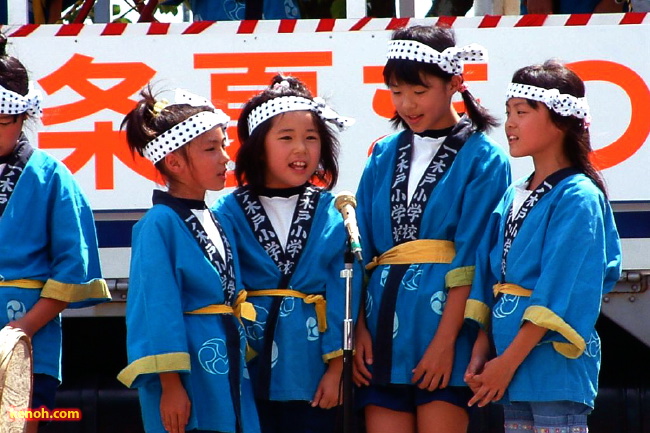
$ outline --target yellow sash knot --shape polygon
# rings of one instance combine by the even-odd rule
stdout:
[[[430,239],[420,239],[403,243],[395,246],[382,254],[378,257],[374,257],[370,263],[366,267],[367,270],[371,270],[380,265],[414,264],[419,263],[451,263],[455,255],[455,249],[453,241]]]
[[[248,293],[248,297],[263,296],[273,296],[294,297],[302,299],[306,304],[314,304],[316,313],[319,332],[325,332],[327,329],[326,300],[323,295],[317,294],[306,294],[295,290],[287,289],[264,289],[260,290],[255,290]]]
[[[248,320],[254,321],[256,317],[256,312],[253,305],[249,302],[246,302],[247,292],[243,290],[239,293],[233,307],[225,304],[214,304],[190,311],[185,314],[233,314],[239,319],[244,318]]]

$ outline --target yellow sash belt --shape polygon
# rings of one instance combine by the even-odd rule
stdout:
[[[254,321],[256,317],[256,312],[253,305],[249,302],[246,303],[247,293],[244,289],[239,294],[233,306],[225,305],[227,304],[213,304],[191,311],[184,313],[187,314],[232,314],[239,318],[244,318],[248,320]]]
[[[45,283],[41,281],[28,279],[19,279],[13,280],[0,281],[0,286],[16,287],[20,288],[31,289],[40,289],[44,287]]]
[[[453,242],[444,240],[426,239],[420,239],[403,243],[396,246],[385,252],[378,257],[374,257],[372,261],[366,266],[366,270],[371,270],[380,265],[427,263],[451,263],[455,255],[455,248]]]
[[[326,304],[326,300],[321,294],[306,294],[295,290],[285,289],[263,289],[249,292],[248,297],[259,296],[287,296],[299,298],[308,304],[315,304],[315,309],[317,317],[318,328],[321,333],[327,331]]]
[[[509,283],[500,283],[493,286],[493,292],[495,297],[499,295],[500,293],[513,295],[525,297],[530,297],[532,293],[532,290],[526,289],[518,285]]]

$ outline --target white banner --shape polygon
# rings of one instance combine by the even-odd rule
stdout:
[[[21,59],[46,95],[44,124],[32,133],[38,136],[38,145],[64,161],[76,175],[96,210],[149,209],[155,169],[145,160],[134,161],[119,130],[124,115],[134,106],[138,91],[151,80],[156,90],[171,90],[179,86],[207,97],[236,120],[241,104],[266,85],[277,71],[302,77],[315,94],[324,96],[341,114],[354,117],[358,123],[339,135],[341,143],[341,178],[335,190],[355,190],[370,147],[375,140],[392,132],[387,118],[394,113],[380,73],[385,62],[386,45],[396,20],[248,22],[63,26],[28,26],[12,29],[9,52]],[[473,94],[503,123],[505,90],[515,69],[554,57],[565,61],[586,81],[588,98],[593,114],[591,133],[596,161],[603,169],[612,201],[650,201],[650,187],[647,177],[650,154],[650,62],[650,25],[645,17],[636,20],[639,24],[625,24],[625,14],[603,17],[593,16],[589,22],[572,25],[569,16],[550,17],[541,25],[518,27],[521,17],[502,17],[499,23],[486,27],[486,18],[465,18],[453,20],[458,46],[476,42],[488,48],[489,60],[483,64],[466,65],[466,81]],[[513,160],[515,178],[528,174],[532,167],[530,159]],[[492,131],[491,136],[507,149],[502,126]],[[409,24],[433,24],[435,19],[411,20]],[[228,150],[234,158],[238,143],[234,143]],[[230,129],[231,139],[236,137],[235,127]]]

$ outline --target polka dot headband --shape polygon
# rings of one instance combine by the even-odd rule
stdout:
[[[222,111],[214,108],[213,104],[206,99],[188,92],[182,89],[177,89],[174,104],[168,104],[160,100],[156,104],[156,111],[155,115],[157,115],[164,109],[168,109],[174,105],[187,104],[195,107],[202,106],[207,106],[212,107],[215,111],[202,111],[175,125],[168,130],[162,133],[146,145],[143,152],[144,156],[154,164],[162,160],[165,156],[181,147],[189,142],[193,139],[216,126],[227,127],[230,118]]]
[[[542,102],[551,110],[563,116],[572,116],[585,120],[585,124],[589,125],[591,118],[589,112],[589,107],[585,97],[580,98],[567,94],[563,94],[557,89],[548,89],[517,83],[510,83],[506,93],[506,99],[515,98],[522,98]]]
[[[445,49],[442,53],[421,42],[410,40],[391,40],[389,44],[387,59],[396,59],[407,60],[438,65],[443,71],[453,75],[462,75],[463,69],[464,61],[483,61],[487,60],[487,50],[478,44],[472,44],[462,47],[450,47]]]
[[[253,132],[255,128],[265,121],[281,113],[293,111],[312,111],[325,121],[333,124],[341,131],[354,124],[355,120],[348,117],[341,116],[325,103],[322,98],[317,97],[312,100],[307,98],[296,96],[282,96],[268,100],[252,110],[247,119],[249,135]]]
[[[1,100],[0,105],[0,114],[7,114],[14,115],[21,114],[26,112],[30,115],[36,117],[42,117],[42,112],[41,105],[43,98],[42,93],[38,90],[34,88],[32,83],[29,83],[28,92],[25,96],[7,89],[0,85],[0,96]]]

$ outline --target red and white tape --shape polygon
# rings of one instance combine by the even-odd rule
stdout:
[[[30,24],[19,26],[9,33],[10,37],[45,36],[84,36],[165,35],[178,34],[189,35],[219,33],[252,34],[357,31],[386,31],[413,24],[446,25],[456,28],[489,28],[520,27],[562,26],[607,25],[629,25],[650,24],[650,13],[626,13],[622,14],[527,15],[520,16],[441,17],[416,19],[412,18],[391,18],[333,19],[309,20],[269,20],[221,21],[217,22],[202,21],[190,23],[143,23],[127,24],[123,23],[43,25]]]

